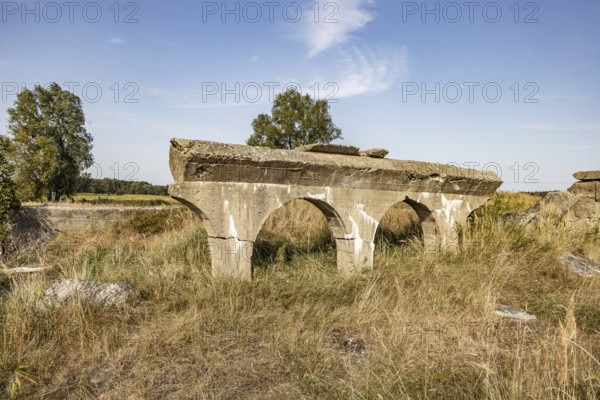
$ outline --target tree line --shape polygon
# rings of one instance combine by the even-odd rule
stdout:
[[[82,175],[78,181],[76,188],[76,193],[103,194],[115,194],[119,195],[130,194],[157,195],[168,195],[168,185],[154,185],[144,181],[131,181],[112,179],[111,178],[95,179],[86,173]]]

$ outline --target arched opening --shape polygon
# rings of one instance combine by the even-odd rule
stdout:
[[[400,246],[420,246],[423,241],[423,230],[420,222],[420,218],[415,208],[405,201],[402,201],[389,208],[380,220],[374,239],[375,247],[375,252],[381,254]]]
[[[334,233],[343,232],[343,224],[337,212],[329,205],[323,201],[312,199],[295,199],[286,203],[269,215],[262,225],[255,241],[252,259],[253,272],[272,268],[283,269],[287,267],[293,267],[303,264],[303,261],[311,262],[310,258],[318,258],[329,267],[336,269],[336,249]]]

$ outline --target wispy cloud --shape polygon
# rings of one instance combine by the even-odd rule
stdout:
[[[407,73],[407,59],[404,47],[400,50],[379,48],[375,50],[369,48],[363,49],[355,47],[350,52],[346,51],[343,52],[344,56],[340,58],[339,62],[340,66],[340,71],[336,82],[339,87],[339,92],[338,97],[342,98],[382,92],[389,89]]]
[[[308,57],[311,58],[337,45],[347,42],[352,33],[368,24],[374,18],[373,13],[366,9],[366,7],[373,4],[375,0],[346,0],[339,2],[334,2],[326,3],[324,6],[320,3],[315,3],[319,9],[319,13],[311,13],[310,18],[305,18],[300,26],[300,34],[303,41],[307,42],[309,48]]]
[[[254,54],[247,60],[251,63],[254,64],[258,64],[260,62],[260,58],[258,54]]]
[[[387,48],[379,47],[373,48],[363,45],[359,47],[355,46],[349,49],[338,49],[336,61],[328,64],[326,68],[312,78],[299,72],[302,77],[282,76],[263,81],[278,82],[275,88],[259,82],[242,82],[238,81],[218,82],[197,82],[189,88],[177,90],[154,87],[143,88],[142,92],[162,101],[170,108],[183,109],[209,109],[214,108],[260,106],[272,103],[274,97],[288,87],[296,86],[303,93],[319,99],[333,100],[383,92],[391,88],[406,76],[408,69],[406,52],[404,48]]]
[[[184,89],[168,89],[157,87],[143,87],[141,92],[163,101],[169,108],[184,109],[206,109],[232,107],[264,106],[272,103],[274,97],[285,89],[295,86],[303,93],[319,99],[336,101],[340,99],[383,92],[391,88],[405,77],[408,71],[406,51],[404,47],[400,48],[373,47],[363,45],[337,49],[334,61],[320,67],[316,66],[323,63],[312,63],[314,67],[322,70],[311,77],[303,71],[295,71],[301,76],[280,76],[258,81],[197,82]],[[262,82],[277,82],[276,86],[269,86]]]
[[[108,43],[115,45],[120,45],[124,43],[124,40],[118,37],[114,37],[110,39],[109,38]]]
[[[10,65],[10,64],[9,62],[4,60],[0,60],[0,65]]]

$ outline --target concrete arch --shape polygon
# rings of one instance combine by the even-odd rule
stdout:
[[[236,215],[235,218],[242,220],[247,219],[245,224],[248,228],[244,237],[245,240],[255,241],[257,236],[267,220],[272,214],[292,201],[303,200],[315,206],[325,217],[331,231],[335,237],[343,237],[347,234],[348,228],[347,224],[335,203],[326,196],[322,196],[316,197],[312,194],[310,189],[298,187],[277,187],[273,185],[250,185],[241,189],[239,198],[243,209],[239,209],[240,214],[245,215]]]
[[[346,227],[343,219],[334,206],[324,200],[303,196],[293,196],[283,202],[279,203],[274,207],[269,208],[268,211],[262,214],[256,225],[256,231],[252,241],[255,243],[260,233],[264,228],[267,221],[274,213],[295,201],[304,201],[310,204],[320,211],[320,212],[325,219],[330,232],[334,238],[343,237],[346,235]]]
[[[335,242],[337,257],[337,266],[339,271],[351,272],[361,269],[356,266],[360,264],[358,260],[363,253],[362,246],[357,247],[358,242],[350,229],[341,214],[335,206],[325,199],[320,199],[313,197],[307,196],[308,193],[297,193],[299,194],[287,197],[283,203],[278,196],[276,206],[268,208],[268,211],[263,214],[256,225],[252,241],[255,241],[260,231],[269,217],[276,211],[292,201],[299,200],[303,200],[315,206],[325,217],[329,228],[334,238]],[[367,265],[370,259],[372,267],[372,257],[367,254],[366,259]]]
[[[334,206],[329,203],[325,201],[312,198],[308,197],[302,197],[298,199],[304,200],[312,204],[320,210],[326,218],[329,226],[334,236],[337,237],[344,235],[347,229],[342,218],[339,213]]]
[[[417,233],[418,237],[422,240],[423,236],[423,229],[419,215],[414,208],[414,207],[407,202],[406,199],[404,199],[397,201],[392,204],[384,210],[379,218],[378,222],[379,222],[376,232],[374,233],[373,242],[375,242],[377,238],[378,233],[382,234],[382,221],[389,215],[390,211],[396,207],[401,204],[406,206],[407,210],[411,210],[410,211],[412,215],[416,216]],[[414,234],[416,232],[412,231],[410,232]]]

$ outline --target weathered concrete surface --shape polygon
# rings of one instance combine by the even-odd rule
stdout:
[[[385,158],[389,153],[389,151],[385,149],[378,148],[374,148],[372,149],[368,149],[360,152],[361,157],[362,156],[374,158]]]
[[[572,211],[575,218],[573,222],[577,222],[578,220],[585,221],[592,223],[600,223],[600,202],[597,202],[592,199],[588,198],[580,198],[578,202],[573,206]]]
[[[537,225],[543,216],[554,214],[565,216],[565,222],[572,227],[577,227],[594,226],[600,223],[600,180],[593,180],[600,177],[600,171],[588,171],[572,174],[577,178],[586,179],[575,183],[565,192],[550,192],[538,203],[523,213],[509,213],[505,214],[505,218],[510,221],[517,221],[524,225],[530,224]]]
[[[191,208],[204,223],[208,235],[214,274],[250,279],[252,274],[251,261],[254,242],[263,224],[271,213],[291,200],[302,199],[309,201],[323,212],[336,239],[338,267],[343,272],[355,272],[373,266],[374,236],[380,220],[389,208],[404,200],[416,211],[422,226],[424,243],[427,249],[456,244],[456,225],[465,222],[468,215],[487,201],[502,183],[496,174],[421,162],[392,160],[319,153],[279,150],[257,147],[178,139],[172,139],[170,153],[170,167],[175,183],[168,188],[171,196]]]
[[[580,181],[582,182],[577,182],[571,186],[568,190],[569,192],[574,194],[580,197],[587,197],[592,199],[595,201],[600,201],[600,182],[594,181]]]
[[[297,147],[293,149],[294,151],[311,152],[337,154],[356,156],[361,155],[359,154],[360,148],[353,146],[331,144],[311,144]]]
[[[592,180],[600,181],[600,170],[598,171],[583,171],[574,173],[573,175],[577,180],[584,181],[594,181]]]
[[[580,198],[569,192],[556,191],[547,193],[542,199],[542,200],[524,212],[510,212],[503,215],[503,218],[507,221],[512,222],[516,222],[522,225],[526,225],[531,224],[535,225],[539,223],[542,216],[551,213],[563,215],[571,211],[580,200]]]
[[[531,224],[535,227],[545,217],[552,215],[559,215],[565,217],[565,222],[571,227],[577,227],[594,226],[600,224],[600,203],[591,198],[585,197],[580,197],[569,192],[550,192],[538,203],[526,211],[521,213],[507,213],[502,216],[508,221],[517,222],[522,225],[527,225]]]
[[[576,223],[582,222],[595,224],[600,222],[600,171],[584,171],[573,174],[575,178],[581,180],[571,186],[568,191],[576,196],[578,200],[571,210],[575,220],[569,222]]]

